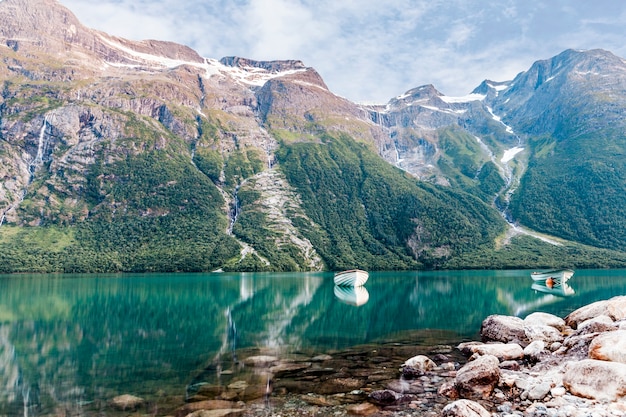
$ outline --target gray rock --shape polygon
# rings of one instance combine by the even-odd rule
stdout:
[[[589,356],[591,359],[595,359],[607,361],[620,362],[626,364],[626,330],[617,330],[601,334],[592,340],[589,346]]]
[[[538,325],[543,326],[550,326],[560,331],[565,330],[567,326],[564,319],[554,315],[548,313],[540,312],[535,312],[530,314],[523,320],[525,326],[534,326]]]
[[[584,360],[569,362],[566,366],[563,378],[563,384],[572,394],[587,398],[605,401],[615,401],[626,396],[626,364],[589,359]]]
[[[243,360],[244,364],[249,366],[260,367],[266,367],[270,366],[279,361],[279,358],[274,356],[264,355],[259,355],[255,356],[251,356]]]
[[[499,315],[490,315],[482,323],[480,332],[483,341],[494,341],[506,343],[511,342],[516,342],[525,346],[528,342],[524,327],[524,322],[521,318]]]
[[[481,344],[469,346],[469,351],[481,355],[491,355],[497,357],[501,361],[520,359],[524,357],[523,349],[518,343],[488,343],[486,344]]]
[[[409,402],[415,398],[415,396],[411,395],[397,393],[391,390],[378,390],[373,392],[369,395],[368,400],[372,403],[377,405],[386,406],[400,404]]]
[[[549,394],[552,387],[549,383],[543,382],[533,386],[528,392],[528,399],[533,401],[542,400]]]
[[[524,347],[523,353],[525,357],[533,361],[538,361],[543,353],[545,352],[545,345],[544,341],[540,340],[535,340],[525,348]]]
[[[199,410],[189,414],[185,417],[237,417],[242,415],[244,411],[243,409],[218,409],[214,410]]]
[[[626,296],[618,296],[610,299],[596,302],[580,308],[569,314],[565,319],[566,324],[575,329],[577,328],[580,323],[598,316],[605,315],[609,317],[614,321],[621,320],[626,318]]]
[[[174,417],[184,417],[189,415],[197,411],[204,410],[215,410],[234,409],[235,403],[231,401],[217,400],[205,400],[186,404],[175,411]]]
[[[574,334],[577,335],[582,335],[617,330],[618,326],[615,324],[611,318],[605,315],[601,315],[590,319],[578,324],[578,328]]]
[[[473,361],[468,363],[459,370],[456,376],[455,381],[456,386],[459,393],[462,397],[476,397],[487,398],[493,391],[500,378],[499,360],[494,356],[490,355],[481,356]]]
[[[109,403],[111,407],[117,410],[124,411],[133,411],[137,409],[144,404],[144,399],[129,394],[125,394],[114,397]]]
[[[540,340],[546,342],[546,343],[561,342],[565,339],[562,333],[554,327],[545,325],[535,325],[527,326],[526,324],[524,328],[526,337],[530,341]]]
[[[449,404],[445,406],[442,412],[442,417],[491,417],[491,414],[483,406],[476,402],[465,399],[461,399]]]
[[[417,355],[407,360],[402,366],[405,367],[411,367],[415,369],[420,370],[424,372],[432,370],[436,368],[437,364],[425,355]]]

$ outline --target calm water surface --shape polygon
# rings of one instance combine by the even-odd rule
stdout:
[[[184,395],[188,388],[207,378],[210,370],[227,358],[233,362],[246,353],[282,355],[297,354],[314,355],[336,351],[358,345],[397,342],[425,345],[452,344],[476,338],[483,318],[491,314],[524,316],[535,311],[544,311],[563,317],[580,306],[626,293],[626,270],[578,270],[565,288],[550,293],[546,287],[534,288],[528,271],[373,272],[365,287],[358,291],[337,291],[330,273],[261,274],[47,275],[0,276],[0,416],[27,415],[49,415],[61,409],[92,404],[125,393],[151,398],[156,395]]]

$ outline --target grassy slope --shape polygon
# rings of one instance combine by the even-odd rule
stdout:
[[[626,138],[622,130],[606,130],[556,142],[548,138],[537,139],[532,145],[534,156],[518,191],[514,196],[511,206],[514,215],[521,223],[543,232],[589,245],[624,251],[626,247],[626,164],[623,159],[626,152]]]
[[[313,242],[331,270],[355,267],[380,270],[405,269],[439,266],[448,259],[463,252],[477,250],[485,245],[489,246],[499,232],[503,230],[503,222],[495,211],[470,195],[421,183],[386,163],[373,153],[345,136],[334,137],[322,136],[322,143],[295,143],[283,148],[279,157],[288,180],[301,193],[306,213],[320,228],[302,225],[308,238]]]

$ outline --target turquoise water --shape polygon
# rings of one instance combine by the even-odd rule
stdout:
[[[626,293],[626,270],[578,270],[570,281],[569,295],[546,293],[532,288],[529,271],[372,272],[364,289],[358,292],[335,291],[330,273],[254,274],[41,275],[0,276],[0,416],[51,414],[60,408],[101,401],[125,393],[148,397],[156,395],[184,395],[186,388],[223,357],[234,357],[245,350],[280,355],[294,353],[316,355],[362,344],[373,344],[397,341],[426,345],[449,344],[477,338],[482,320],[489,314],[526,315],[534,311],[546,311],[563,317],[580,306]]]

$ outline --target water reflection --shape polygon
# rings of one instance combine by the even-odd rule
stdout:
[[[149,399],[159,393],[184,396],[187,385],[197,377],[229,380],[237,370],[239,353],[245,350],[278,355],[295,353],[320,354],[360,344],[404,340],[423,345],[447,344],[476,338],[482,319],[491,314],[523,315],[539,310],[562,316],[584,304],[626,293],[626,271],[576,271],[575,291],[569,286],[561,288],[565,297],[531,288],[527,271],[448,271],[444,272],[385,272],[369,274],[368,289],[349,288],[347,293],[337,292],[331,274],[172,274],[124,276],[44,276],[28,275],[0,277],[0,416],[51,414],[61,407],[73,415],[80,415],[83,407],[101,408],[115,395],[129,393]]]
[[[567,297],[571,296],[575,294],[575,290],[567,283],[555,284],[549,285],[549,283],[543,282],[534,282],[531,287],[534,291],[538,291],[544,293],[550,294],[561,297]]]
[[[549,277],[549,279],[533,281],[530,288],[537,296],[527,300],[515,300],[512,294],[500,292],[499,296],[501,300],[505,299],[507,304],[511,309],[514,316],[521,316],[544,308],[551,304],[559,302],[562,298],[574,296],[575,290],[568,282],[554,281]]]
[[[369,293],[364,286],[357,287],[347,286],[342,286],[334,285],[334,295],[342,302],[349,305],[355,306],[359,306],[363,305],[368,302],[369,298]]]

